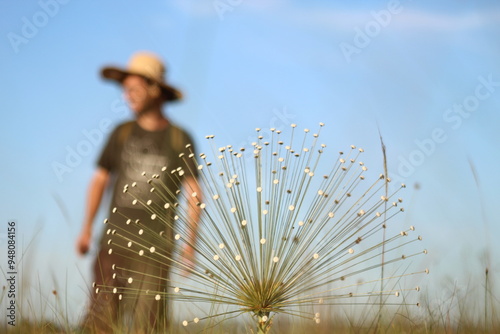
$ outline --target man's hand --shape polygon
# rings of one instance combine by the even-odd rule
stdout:
[[[86,230],[83,230],[77,239],[76,246],[76,250],[79,255],[85,255],[89,251],[91,239],[91,232]]]
[[[186,244],[183,248],[181,252],[181,255],[180,260],[187,268],[183,267],[182,274],[182,276],[187,276],[191,274],[192,270],[188,270],[190,269],[194,269],[195,258],[194,249],[190,245]]]
[[[92,233],[92,227],[94,218],[101,202],[102,197],[110,177],[109,171],[101,167],[99,167],[94,174],[90,183],[87,195],[86,209],[84,221],[81,232],[76,242],[76,250],[79,255],[84,255],[89,251]]]

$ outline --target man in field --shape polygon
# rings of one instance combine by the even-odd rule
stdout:
[[[178,100],[183,96],[180,92],[165,82],[165,66],[155,54],[141,52],[132,56],[127,68],[107,67],[102,70],[102,77],[121,83],[127,103],[134,114],[134,121],[124,123],[118,126],[109,137],[98,161],[98,165],[88,190],[86,210],[82,230],[77,240],[77,252],[82,255],[88,252],[92,238],[92,225],[105,190],[109,185],[113,186],[109,220],[99,244],[99,249],[94,265],[94,284],[88,312],[84,321],[84,326],[97,332],[113,332],[128,318],[134,332],[149,332],[167,327],[165,297],[157,301],[155,292],[167,292],[171,262],[174,250],[173,243],[174,210],[165,210],[161,217],[155,218],[147,207],[139,204],[123,189],[133,185],[135,196],[144,201],[151,197],[151,186],[146,180],[156,174],[160,175],[159,180],[165,184],[166,199],[155,204],[176,203],[180,188],[187,193],[188,240],[178,260],[189,264],[193,257],[193,247],[195,243],[201,193],[196,177],[196,163],[187,157],[189,152],[194,153],[193,141],[185,131],[171,123],[162,111],[163,103]],[[183,175],[172,176],[170,171],[182,167]],[[144,257],[144,249],[154,249],[154,258],[149,251]]]

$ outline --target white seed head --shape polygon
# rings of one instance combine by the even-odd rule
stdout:
[[[349,254],[353,254],[354,252],[355,251],[351,248],[348,250]]]
[[[154,253],[155,251],[155,247],[153,246],[151,247],[150,248],[150,253]]]
[[[265,238],[261,238],[260,241],[261,244],[265,244],[266,243],[266,239]]]
[[[218,255],[214,255],[213,258],[215,261],[219,260],[219,256]]]
[[[279,261],[279,257],[274,257],[273,260],[273,262],[277,263]]]
[[[177,293],[181,290],[180,289],[179,287],[175,287],[174,290],[175,293]]]
[[[130,276],[127,281],[128,281],[129,284],[132,284],[133,280],[132,276],[131,278]]]
[[[240,261],[241,259],[241,255],[236,255],[235,258],[236,261]]]
[[[155,300],[158,301],[162,298],[161,297],[158,293],[155,297]]]
[[[226,246],[222,243],[220,243],[219,246],[220,249],[222,249]]]
[[[319,258],[319,254],[317,253],[316,252],[313,256],[314,259],[318,259]]]
[[[242,226],[246,226],[247,225],[247,221],[245,220],[244,219],[241,223]]]

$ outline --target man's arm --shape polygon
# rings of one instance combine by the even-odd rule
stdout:
[[[183,188],[185,192],[188,199],[187,203],[188,207],[188,219],[189,229],[188,227],[189,234],[187,237],[187,243],[184,248],[182,256],[188,263],[192,263],[194,260],[194,246],[196,242],[198,227],[198,223],[200,218],[201,208],[196,204],[202,201],[202,196],[201,189],[198,182],[196,178],[192,176],[187,176],[183,182]],[[197,195],[193,196],[194,192]]]
[[[81,232],[77,240],[76,249],[78,254],[83,255],[89,251],[92,234],[92,227],[95,216],[100,205],[103,194],[109,180],[109,173],[106,169],[99,167],[94,174],[91,180],[88,191],[86,205],[85,216]]]

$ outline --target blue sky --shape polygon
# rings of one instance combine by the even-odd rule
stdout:
[[[496,213],[500,182],[496,171],[499,163],[500,49],[500,7],[495,1],[367,1],[352,3],[337,1],[157,1],[146,4],[135,1],[108,1],[99,3],[43,1],[18,2],[0,1],[1,100],[0,147],[0,179],[2,183],[0,223],[15,218],[25,242],[35,237],[32,270],[38,272],[48,291],[53,290],[52,272],[63,281],[67,274],[72,286],[68,297],[76,303],[83,302],[85,285],[89,279],[90,257],[80,259],[74,253],[74,243],[82,221],[86,188],[104,139],[97,136],[90,144],[86,135],[108,122],[113,126],[131,116],[122,104],[119,87],[99,79],[99,69],[106,64],[124,65],[135,50],[149,50],[162,54],[168,65],[168,80],[185,93],[185,101],[166,107],[166,114],[194,134],[200,151],[208,150],[203,136],[214,133],[220,145],[248,145],[255,128],[286,127],[293,122],[302,127],[315,128],[319,122],[326,122],[322,141],[340,150],[354,143],[366,149],[366,164],[381,172],[379,128],[387,145],[389,170],[395,178],[410,185],[403,195],[407,200],[406,220],[420,230],[430,252],[425,263],[435,274],[427,278],[429,286],[438,289],[446,277],[456,278],[459,285],[467,285],[467,279],[484,271],[484,250],[491,252],[490,271],[498,283],[500,250],[493,237],[500,234]],[[83,150],[68,172],[59,175],[54,169],[54,163],[67,164],[68,152]],[[460,114],[457,105],[464,105]]]

